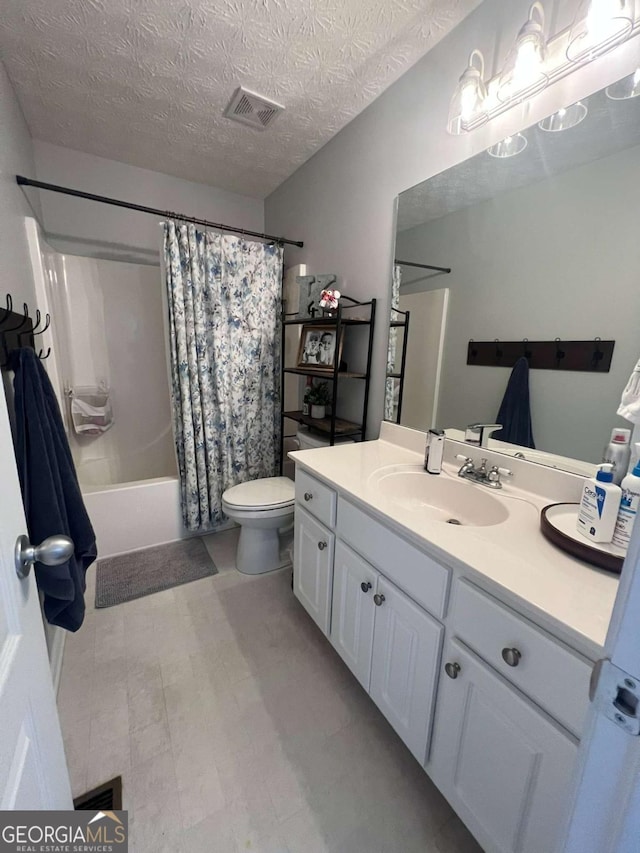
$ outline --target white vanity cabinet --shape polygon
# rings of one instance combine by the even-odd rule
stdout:
[[[296,481],[294,592],[359,681],[483,847],[489,853],[549,853],[554,850],[571,788],[571,779],[587,707],[591,662],[516,610],[518,599],[510,596],[505,603],[486,590],[480,574],[442,564],[399,531],[300,469]]]
[[[335,535],[298,505],[296,504],[294,534],[294,593],[309,614],[324,633],[328,635],[330,627],[333,567]]]
[[[338,540],[335,551],[330,639],[335,648],[419,762],[424,765],[432,714],[443,630],[441,625],[369,564],[342,542]]]
[[[443,658],[443,674],[440,681],[430,761],[427,770],[455,810],[488,853],[550,853],[554,850],[566,806],[578,743],[456,639],[447,644]]]

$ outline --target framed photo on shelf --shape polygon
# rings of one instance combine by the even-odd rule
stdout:
[[[344,329],[341,329],[340,340],[337,340],[337,329],[335,325],[310,325],[302,325],[298,356],[297,367],[302,368],[310,367],[320,370],[333,371],[336,364],[340,362],[343,341]]]

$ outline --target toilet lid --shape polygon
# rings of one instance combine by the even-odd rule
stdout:
[[[293,504],[295,497],[295,487],[293,481],[286,477],[279,477],[263,478],[243,483],[232,487],[224,492],[223,499],[230,506],[258,509],[269,509],[282,507]]]

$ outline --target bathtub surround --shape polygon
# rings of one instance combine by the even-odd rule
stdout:
[[[103,608],[114,606],[216,574],[217,570],[200,536],[189,539],[97,561],[96,572],[95,608]]]
[[[276,475],[280,459],[280,331],[279,320],[282,280],[282,247],[249,241],[233,236],[199,231],[192,225],[178,225],[170,220],[164,226],[164,256],[169,315],[169,329],[174,431],[181,487],[181,499],[184,527],[190,531],[213,529],[225,523],[221,496],[226,489],[241,482]]]

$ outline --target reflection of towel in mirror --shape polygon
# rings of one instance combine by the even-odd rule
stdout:
[[[618,415],[635,424],[640,424],[640,359],[634,369],[622,394],[620,405],[617,411]]]
[[[532,432],[529,391],[529,365],[526,357],[520,357],[516,363],[511,373],[507,386],[497,417],[496,422],[503,425],[503,429],[492,434],[493,438],[533,449],[535,449],[535,445]]]

